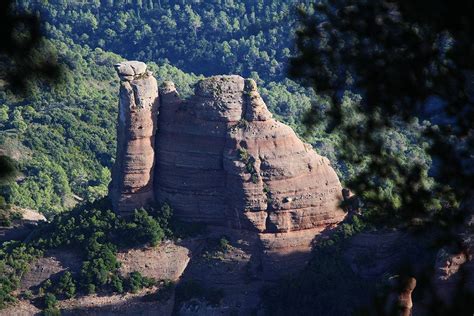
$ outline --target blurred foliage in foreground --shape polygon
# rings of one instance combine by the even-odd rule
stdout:
[[[321,98],[306,115],[305,124],[309,131],[324,125],[328,133],[340,135],[340,160],[358,169],[345,184],[362,200],[364,219],[368,223],[421,233],[418,237],[417,242],[424,236],[430,237],[430,251],[438,251],[442,246],[456,254],[468,251],[460,235],[467,231],[466,220],[472,213],[472,200],[474,181],[473,161],[474,143],[473,121],[474,117],[473,71],[474,41],[474,4],[467,0],[454,2],[389,0],[385,1],[328,0],[315,3],[312,9],[300,12],[301,29],[297,33],[298,55],[291,60],[290,76],[310,86]],[[353,314],[358,304],[352,301],[359,291],[347,296],[320,288],[319,284],[332,274],[337,282],[339,275],[346,275],[348,279],[338,283],[351,284],[354,279],[337,264],[328,264],[336,270],[325,274],[324,251],[316,247],[312,263],[299,275],[274,287],[266,306],[275,313],[299,313],[299,311],[319,311],[325,314]],[[423,308],[430,315],[471,315],[474,310],[474,297],[466,285],[466,275],[460,272],[460,282],[452,289],[455,300],[448,307],[438,300],[432,282],[434,260],[430,260],[418,274],[411,266],[393,272],[404,278],[413,276],[419,281],[415,292],[415,310],[427,292],[432,299]],[[418,159],[407,160],[406,152],[390,144],[391,135],[401,127],[411,131],[413,125],[425,120],[418,134],[421,156],[432,162],[431,166]],[[378,305],[369,302],[362,314],[367,315],[386,314],[384,310],[377,310]],[[337,251],[332,253],[332,259],[337,260]],[[353,93],[362,96],[354,98]]]

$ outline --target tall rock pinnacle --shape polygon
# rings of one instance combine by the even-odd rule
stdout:
[[[340,222],[347,215],[340,207],[342,188],[338,178],[328,159],[317,154],[310,145],[303,142],[290,127],[274,119],[258,91],[255,81],[237,76],[215,76],[201,80],[195,86],[195,94],[187,99],[181,99],[173,82],[164,81],[158,90],[156,81],[146,69],[146,65],[138,62],[126,62],[115,66],[121,79],[117,159],[114,168],[110,195],[113,201],[114,210],[122,215],[128,215],[134,209],[153,202],[170,204],[178,220],[190,222],[199,222],[237,232],[245,231],[257,235],[265,253],[262,261],[266,266],[284,271],[290,267],[297,266],[289,254],[300,256],[309,254],[314,237],[329,227]],[[282,255],[289,260],[283,263]],[[157,124],[160,128],[155,137]],[[304,262],[299,256],[298,263]]]
[[[159,104],[158,89],[156,80],[148,70],[146,64],[136,61],[128,61],[114,65],[121,82],[120,87],[119,112],[117,134],[117,150],[116,161],[112,173],[112,181],[110,189],[110,195],[114,210],[123,216],[130,215],[134,209],[145,206],[153,202],[153,170],[155,158],[154,144],[157,127],[157,119]]]

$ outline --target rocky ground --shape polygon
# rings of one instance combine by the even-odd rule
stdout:
[[[286,247],[287,255],[279,257],[267,250],[265,243],[285,241],[280,235],[276,240],[265,241],[255,233],[212,227],[207,234],[199,237],[165,242],[156,247],[123,250],[118,253],[118,259],[122,263],[121,270],[123,275],[135,271],[158,280],[170,280],[176,282],[164,296],[161,285],[132,294],[87,295],[59,302],[62,315],[244,315],[262,315],[261,293],[266,285],[273,285],[276,279],[286,274],[290,274],[302,268],[308,257],[303,256],[305,251],[288,252],[291,247]],[[426,268],[426,262],[431,263],[433,274],[433,282],[440,291],[440,297],[447,301],[454,299],[451,294],[460,276],[459,271],[465,269],[472,270],[472,235],[467,234],[465,238],[468,248],[466,253],[452,253],[449,249],[427,252],[420,243],[409,235],[398,231],[377,231],[362,233],[354,236],[346,246],[342,253],[345,261],[356,274],[364,278],[375,282],[386,275],[394,273],[399,266],[405,262],[418,263],[420,269]],[[47,252],[45,257],[33,262],[29,272],[24,275],[21,281],[20,293],[28,290],[34,293],[45,279],[59,277],[66,269],[76,273],[80,266],[79,258],[73,253],[64,249]],[[22,300],[5,310],[0,311],[0,315],[39,315],[42,311],[28,300]],[[420,301],[413,311],[414,315],[424,315],[424,302]],[[473,284],[472,278],[467,281]]]
[[[193,300],[182,302],[178,300],[175,305],[175,312],[180,315],[249,315],[257,312],[260,308],[260,292],[264,284],[261,248],[255,235],[249,234],[233,235],[232,231],[222,232],[209,236],[205,246],[200,253],[193,257],[181,279],[184,286],[190,282],[194,282],[203,287],[205,291],[215,292],[217,296],[223,295],[219,304],[208,304],[200,300]]]
[[[41,214],[34,210],[22,208],[14,207],[12,211],[21,215],[21,218],[13,220],[11,227],[4,227],[0,226],[0,243],[7,240],[18,239],[23,239],[27,237],[37,225],[41,221],[46,221],[46,218]]]
[[[165,300],[159,300],[159,286],[134,294],[114,295],[92,295],[82,296],[60,302],[59,307],[63,315],[171,315],[173,310],[177,315],[247,315],[261,311],[260,293],[264,285],[272,283],[266,279],[263,264],[265,254],[257,234],[240,232],[216,228],[209,234],[197,238],[175,241],[167,241],[156,247],[133,249],[120,251],[117,256],[121,264],[121,271],[124,276],[133,271],[138,271],[145,276],[152,277],[158,280],[170,280],[175,282],[178,287],[185,287],[191,284],[198,284],[200,289],[190,297],[179,296],[175,301],[175,285],[171,290],[171,295]],[[58,277],[67,270],[77,272],[80,267],[80,259],[68,250],[49,251],[45,256],[32,263],[30,271],[23,276],[18,295],[27,291],[35,293],[46,279]],[[0,315],[36,315],[42,311],[27,300],[22,300],[5,310],[0,311]],[[203,291],[213,293],[212,302],[202,296]],[[273,270],[269,270],[273,280],[277,277]]]
[[[249,269],[249,262],[252,257],[252,245],[247,241],[237,240],[230,245],[222,253],[213,248],[218,237],[213,235],[204,237],[179,241],[167,241],[156,247],[149,248],[131,249],[119,252],[117,257],[121,263],[121,271],[124,276],[133,271],[138,271],[145,276],[152,277],[158,280],[170,280],[176,282],[186,282],[190,280],[196,280],[200,282],[206,287],[224,289],[225,293],[219,313],[233,307],[239,308],[243,306],[256,306],[258,302],[258,295],[257,290],[262,282],[253,282],[251,291],[244,290],[252,281]],[[182,309],[184,314],[196,314],[189,310],[189,304],[175,306],[174,297],[174,286],[169,297],[164,300],[159,298],[160,286],[134,294],[112,295],[92,295],[82,296],[60,302],[59,307],[63,315],[171,315],[173,309]],[[79,258],[71,252],[66,250],[49,251],[45,256],[32,263],[29,271],[23,276],[18,294],[28,291],[35,293],[44,281],[50,278],[58,277],[67,270],[77,272],[80,266]],[[41,310],[28,300],[21,300],[5,310],[0,311],[0,315],[33,315],[40,314]],[[197,309],[197,314],[202,314],[202,309]],[[206,303],[202,303],[202,308],[207,308]]]

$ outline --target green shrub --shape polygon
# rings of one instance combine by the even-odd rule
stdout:
[[[45,308],[43,312],[44,315],[51,316],[55,316],[60,315],[60,311],[57,307],[57,303],[58,303],[57,299],[54,294],[50,293],[46,293],[44,297],[44,304]]]
[[[33,298],[33,294],[32,291],[28,290],[25,290],[22,294],[23,298],[26,299],[31,299]]]
[[[4,197],[0,195],[0,226],[9,227],[10,227],[12,223],[12,219],[11,206],[7,203],[6,202]]]
[[[61,315],[61,314],[60,310],[56,307],[52,307],[54,308],[48,308],[43,311],[43,315],[46,316],[57,316]]]
[[[258,175],[254,165],[255,163],[255,158],[251,156],[245,148],[239,148],[238,150],[239,158],[245,165],[245,170],[251,175],[251,179],[253,183],[257,183],[258,181]]]
[[[19,281],[21,277],[28,269],[31,262],[42,255],[42,251],[37,250],[32,247],[16,241],[11,241],[7,242],[4,242],[0,248],[0,309],[4,308],[8,304],[14,302],[16,299],[11,293],[17,289],[19,285]]]
[[[80,278],[84,288],[90,289],[89,284],[94,284],[94,289],[111,283],[113,275],[116,273],[120,265],[116,257],[116,247],[109,243],[104,244],[93,244],[94,249],[89,252],[88,260],[84,261],[80,273]]]
[[[131,273],[130,273],[129,277],[126,281],[127,286],[127,290],[133,293],[136,293],[141,290],[141,289],[150,287],[156,284],[156,282],[154,279],[142,276],[140,272],[135,271]]]
[[[219,243],[219,247],[222,252],[225,252],[229,250],[231,246],[228,240],[225,236],[224,236],[220,238]]]
[[[123,281],[121,277],[117,275],[114,275],[112,278],[111,283],[113,290],[119,293],[123,293],[124,291]]]
[[[6,307],[9,303],[12,303],[16,301],[15,297],[11,294],[16,288],[16,285],[8,278],[4,276],[0,276],[0,309],[2,309]]]
[[[165,202],[160,208],[159,212],[155,217],[158,223],[163,230],[165,234],[165,236],[169,238],[173,237],[173,232],[171,227],[173,216],[173,210],[169,204]]]
[[[22,213],[18,212],[11,212],[10,218],[13,220],[21,220],[23,217]]]
[[[96,286],[93,284],[87,284],[87,293],[90,294],[94,294],[96,291]]]
[[[10,227],[12,224],[12,223],[9,212],[5,210],[1,209],[0,210],[0,226],[6,227]]]
[[[67,297],[67,298],[71,298],[75,296],[76,292],[76,285],[71,273],[67,270],[61,277],[55,289],[55,292],[59,295],[63,295]]]
[[[44,305],[47,309],[48,308],[56,307],[57,303],[57,300],[55,295],[51,293],[46,293],[44,297]]]
[[[153,246],[155,246],[163,239],[165,234],[163,230],[157,220],[150,216],[145,209],[141,208],[141,209],[135,211],[132,220],[123,224],[122,230],[120,233],[123,237],[127,236],[126,237],[125,243],[131,246],[141,245],[149,243]]]

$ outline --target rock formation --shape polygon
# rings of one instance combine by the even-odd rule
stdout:
[[[119,112],[117,134],[117,149],[116,162],[113,169],[110,191],[114,209],[123,215],[127,215],[135,209],[147,205],[153,201],[153,169],[155,158],[153,146],[157,126],[156,124],[159,104],[157,84],[156,80],[148,70],[144,63],[135,61],[118,63],[115,67],[121,81],[120,90]]]
[[[171,241],[167,241],[157,247],[128,249],[117,252],[117,258],[120,263],[119,271],[122,276],[126,277],[131,273],[135,271],[140,272],[143,276],[159,280],[169,280],[175,282],[180,278],[187,267],[193,253],[198,253],[202,247],[201,242],[193,240],[189,240],[178,244]]]
[[[410,316],[412,315],[413,304],[412,295],[413,292],[416,287],[416,279],[412,277],[407,277],[401,279],[397,278],[392,286],[395,286],[392,290],[386,303],[385,310],[385,315]]]
[[[342,200],[341,186],[336,174],[325,157],[320,156],[307,144],[301,141],[290,127],[273,119],[258,91],[255,81],[237,76],[216,76],[202,80],[196,84],[195,95],[185,100],[181,99],[173,83],[165,82],[159,87],[160,114],[157,115],[157,94],[155,82],[142,64],[139,73],[130,62],[117,65],[122,81],[120,104],[119,146],[112,187],[112,196],[114,207],[119,213],[128,214],[136,207],[151,199],[150,190],[153,185],[156,203],[168,202],[173,208],[175,214],[180,220],[250,231],[261,234],[264,247],[270,249],[294,247],[304,244],[306,251],[315,235],[330,225],[337,223],[344,218],[345,212],[339,207]],[[153,137],[157,124],[158,130],[155,143]],[[154,167],[154,177],[149,173]]]
[[[279,233],[323,227],[340,221],[344,215],[339,206],[342,197],[340,184],[336,174],[326,158],[320,156],[308,145],[299,140],[291,128],[273,119],[257,90],[255,82],[236,76],[217,76],[200,81],[196,86],[196,94],[187,100],[181,100],[172,83],[165,83],[160,90],[161,104],[161,113],[159,117],[159,131],[155,147],[157,154],[155,174],[155,188],[157,200],[170,202],[179,218],[189,221],[200,221],[216,225],[267,233]]]

